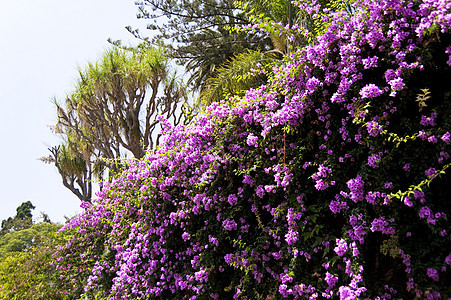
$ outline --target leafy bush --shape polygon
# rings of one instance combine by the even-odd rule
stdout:
[[[65,273],[61,278],[72,286],[69,294],[126,299],[138,298],[187,299],[201,298],[228,299],[318,298],[363,299],[417,298],[439,299],[451,296],[449,268],[451,261],[449,233],[450,138],[451,4],[447,1],[355,0],[355,11],[330,14],[316,10],[315,2],[301,7],[328,24],[327,29],[313,44],[296,50],[279,66],[274,67],[268,84],[222,103],[215,103],[191,126],[172,127],[166,122],[164,144],[143,159],[131,163],[130,168],[114,181],[103,183],[103,189],[92,204],[84,203],[85,211],[64,228],[74,236],[56,254],[57,267]]]
[[[0,267],[0,299],[67,299],[68,297],[63,294],[64,284],[60,284],[59,277],[56,269],[51,263],[53,260],[52,256],[56,249],[56,245],[62,242],[55,239],[54,234],[61,226],[56,224],[40,223],[34,225],[27,229],[11,232],[7,234],[0,239],[0,252],[1,256]]]

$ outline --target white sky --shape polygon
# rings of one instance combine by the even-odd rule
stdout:
[[[87,62],[96,60],[109,45],[107,38],[120,39],[126,44],[137,43],[132,35],[126,31],[125,26],[145,28],[146,20],[137,20],[136,15],[138,9],[131,0],[0,0],[0,184],[0,221],[15,214],[17,206],[29,199],[36,207],[33,214],[36,219],[42,211],[48,214],[51,220],[57,222],[64,222],[64,216],[72,216],[80,212],[80,202],[70,191],[63,187],[60,176],[54,166],[45,164],[37,158],[49,155],[47,148],[58,144],[60,140],[50,132],[48,126],[55,124],[56,118],[52,98],[63,100],[65,95],[71,92],[77,78],[77,66],[83,67]]]

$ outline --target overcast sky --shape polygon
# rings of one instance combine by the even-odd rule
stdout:
[[[45,164],[37,159],[49,154],[47,148],[59,144],[59,139],[52,134],[48,126],[55,124],[55,110],[52,102],[53,98],[64,99],[65,94],[71,92],[77,78],[77,66],[83,67],[87,62],[96,60],[109,45],[107,38],[120,39],[126,44],[135,44],[136,40],[132,36],[124,27],[128,25],[144,28],[147,21],[136,19],[137,8],[132,0],[0,0],[0,161],[0,221],[14,215],[18,206],[29,199],[36,207],[33,216],[38,217],[41,211],[47,213],[52,221],[64,222],[64,216],[72,216],[81,211],[79,207],[80,202],[70,191],[63,187],[60,176],[54,166]]]

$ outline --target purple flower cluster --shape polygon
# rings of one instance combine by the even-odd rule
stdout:
[[[349,196],[349,197],[352,201],[357,202],[364,200],[364,182],[360,176],[361,175],[357,175],[357,177],[353,179],[350,179],[346,184],[350,191]]]
[[[227,219],[222,222],[222,226],[228,231],[235,230],[237,230],[237,223],[232,219]]]
[[[386,221],[384,217],[382,217],[378,219],[374,219],[371,224],[371,228],[370,228],[372,232],[378,231],[383,232],[381,233],[391,235],[395,234],[395,229],[392,227],[387,227],[389,226],[389,222]]]
[[[382,127],[378,122],[374,121],[371,121],[367,123],[366,127],[370,136],[375,137],[382,132]]]
[[[287,234],[285,235],[285,239],[287,243],[287,244],[291,245],[297,242],[299,238],[299,233],[296,231],[289,230]]]
[[[330,184],[324,180],[328,175],[328,174],[332,173],[332,170],[329,168],[321,164],[319,167],[317,172],[312,175],[312,177],[316,182],[315,186],[317,190],[324,190],[328,188]],[[329,183],[333,186],[334,182]]]
[[[257,137],[251,133],[247,136],[247,143],[249,146],[253,146],[257,147],[257,145],[258,137]]]
[[[425,117],[427,116],[423,115],[422,114],[420,124],[424,126],[436,126],[435,120],[437,117],[437,113],[433,112],[430,117]]]
[[[382,95],[383,91],[378,87],[374,84],[368,84],[362,88],[359,93],[362,98],[362,99],[369,98],[373,98]]]
[[[368,161],[367,165],[371,166],[373,168],[378,168],[379,166],[379,161],[380,163],[382,153],[380,151],[378,154],[374,154],[368,157]]]
[[[336,241],[337,245],[334,249],[334,251],[338,254],[336,255],[342,256],[348,251],[348,247],[347,243],[343,240],[341,239],[337,239]]]
[[[427,276],[431,278],[431,279],[435,281],[439,281],[439,274],[437,270],[432,268],[428,268],[427,271]]]

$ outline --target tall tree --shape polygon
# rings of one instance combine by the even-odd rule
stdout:
[[[138,30],[128,29],[136,36],[151,44],[166,43],[172,56],[191,73],[189,81],[195,91],[199,91],[198,105],[204,106],[214,101],[218,101],[226,95],[231,94],[257,86],[267,79],[260,73],[256,76],[248,76],[258,63],[268,66],[285,55],[290,53],[293,48],[302,44],[313,42],[313,37],[322,32],[328,25],[319,21],[314,21],[310,13],[292,4],[290,0],[227,0],[223,1],[209,0],[198,0],[194,1],[182,0],[143,0],[135,3],[140,7],[138,17],[153,20],[147,27],[156,33],[152,39],[142,35]],[[320,0],[316,2],[322,7],[326,7],[331,11],[344,10],[352,10],[352,0]],[[283,25],[294,25],[302,27],[313,33],[312,37],[308,39],[294,35],[289,38],[279,30]],[[235,29],[245,27],[250,23],[255,24],[259,30],[248,31]],[[274,52],[279,54],[275,58]]]
[[[191,73],[190,82],[195,90],[202,90],[205,86],[206,80],[212,76],[220,65],[231,59],[234,55],[249,50],[267,50],[271,49],[271,41],[264,34],[249,34],[245,32],[238,32],[230,30],[236,27],[246,26],[249,22],[249,17],[241,10],[236,8],[233,0],[218,1],[214,0],[173,0],[169,1],[163,0],[145,0],[136,2],[140,9],[138,17],[153,20],[147,27],[156,33],[153,39],[146,38],[140,32],[130,29],[132,33],[150,43],[159,43],[164,42],[170,49],[170,55],[174,58]]]
[[[203,107],[215,101],[219,101],[229,95],[239,95],[250,88],[258,86],[265,83],[267,79],[266,74],[283,56],[288,54],[290,49],[294,46],[291,39],[291,46],[288,42],[289,40],[282,32],[283,24],[292,24],[296,14],[299,10],[292,6],[290,1],[284,0],[275,0],[271,1],[263,0],[235,0],[234,4],[237,10],[242,11],[251,25],[244,28],[235,26],[234,30],[241,33],[245,32],[248,37],[259,38],[263,32],[267,42],[265,48],[247,49],[235,53],[218,67],[205,82],[204,87],[201,91],[198,101]],[[299,40],[295,41],[299,44]]]
[[[10,217],[2,221],[1,226],[0,236],[3,236],[11,231],[17,231],[26,229],[32,226],[33,222],[32,221],[32,211],[36,208],[30,201],[26,201],[16,208],[16,214],[14,217]]]
[[[169,70],[167,57],[161,48],[140,47],[136,49],[124,49],[114,48],[106,52],[99,61],[90,64],[84,69],[79,71],[79,79],[74,92],[67,97],[65,103],[56,103],[58,121],[54,130],[63,137],[64,144],[50,149],[50,156],[41,159],[54,164],[62,177],[64,186],[68,188],[82,201],[90,201],[92,194],[92,181],[94,174],[99,177],[110,176],[121,169],[120,159],[126,156],[137,158],[143,157],[146,148],[154,148],[158,143],[159,116],[172,121],[174,125],[189,121],[186,117],[190,110],[184,87]]]
[[[252,25],[247,29],[248,37],[263,32],[270,37],[271,43],[268,50],[257,49],[256,51],[249,50],[236,53],[212,73],[206,81],[197,102],[205,106],[215,101],[219,101],[230,95],[240,95],[250,88],[258,86],[266,82],[266,73],[271,70],[274,65],[280,63],[282,57],[289,55],[292,50],[315,41],[315,37],[324,32],[328,27],[329,21],[322,21],[318,18],[312,18],[312,12],[292,4],[290,0],[234,0],[235,5],[245,13]],[[328,8],[329,12],[345,10],[352,13],[352,0],[321,0],[317,2],[321,8]],[[300,29],[311,33],[308,35],[300,34]]]

